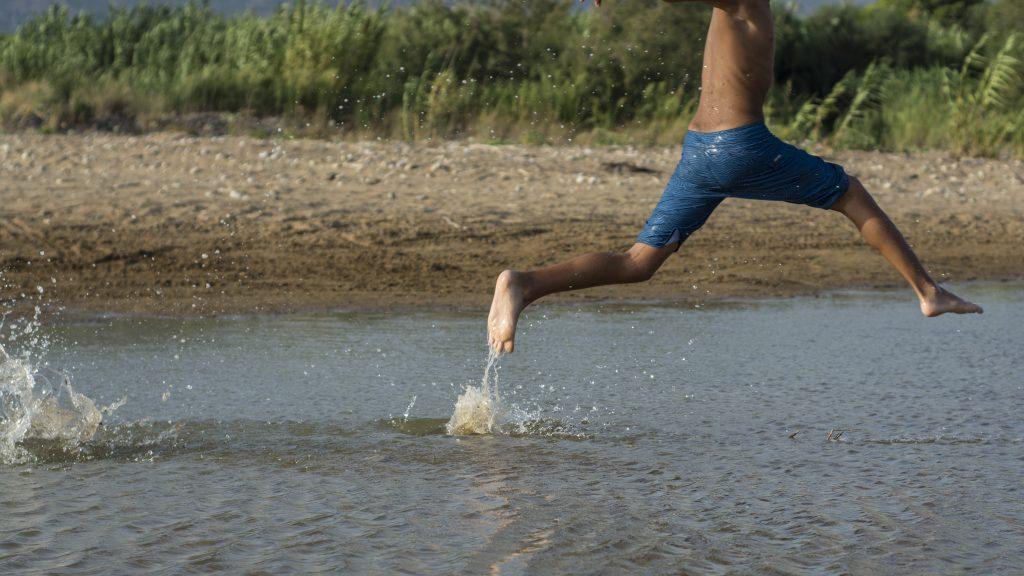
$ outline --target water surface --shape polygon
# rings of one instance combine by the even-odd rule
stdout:
[[[461,314],[336,314],[196,320],[111,318],[52,327],[48,364],[71,374],[74,387],[104,406],[128,396],[88,443],[73,449],[28,440],[34,462],[0,465],[0,574],[189,572],[481,574],[963,573],[1012,574],[1024,564],[1024,427],[1021,416],[1024,405],[1024,293],[1019,286],[972,286],[966,291],[987,306],[984,317],[923,319],[905,292],[856,294],[692,308],[638,307],[537,307],[524,319],[515,355],[502,359],[498,370],[504,402],[527,415],[513,434],[453,438],[443,427],[463,386],[479,383],[486,355],[481,316]]]

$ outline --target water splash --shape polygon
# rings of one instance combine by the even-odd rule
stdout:
[[[562,434],[560,422],[556,427],[540,419],[540,411],[532,412],[517,405],[505,403],[500,393],[498,370],[498,359],[501,354],[490,349],[482,378],[479,386],[467,385],[463,393],[457,398],[453,413],[444,428],[449,435],[477,435],[499,433],[514,435],[527,434],[544,434],[550,431]]]
[[[417,399],[417,395],[413,395],[413,396],[403,415],[403,421],[408,421],[411,411],[414,406]]]
[[[480,386],[467,385],[465,391],[457,399],[453,413],[446,425],[446,430],[449,435],[489,434],[495,429],[495,425],[500,415],[500,397],[498,383],[497,362],[499,355],[494,349],[490,349]]]
[[[21,445],[27,441],[34,440],[47,442],[64,450],[72,450],[91,440],[102,423],[103,415],[117,409],[126,402],[126,397],[109,406],[100,408],[89,397],[74,390],[67,375],[58,373],[61,382],[56,385],[39,374],[28,357],[16,358],[9,355],[4,347],[0,344],[0,464],[13,464],[31,461],[34,457]]]

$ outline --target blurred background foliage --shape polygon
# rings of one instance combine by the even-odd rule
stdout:
[[[653,0],[613,0],[598,9],[581,10],[565,0],[493,0],[454,4],[431,0],[400,7],[372,9],[358,3],[330,5],[299,0],[268,15],[222,15],[199,3],[114,9],[103,19],[55,6],[0,38],[0,123],[8,129],[34,128],[49,131],[88,128],[134,131],[195,123],[268,135],[279,131],[308,136],[417,139],[467,137],[494,142],[678,143],[696,106],[703,44],[710,10],[702,5],[672,5]],[[1024,153],[1024,47],[1015,32],[1024,29],[1024,3],[1019,0],[881,0],[869,6],[829,6],[803,17],[787,4],[776,4],[776,84],[765,107],[769,123],[781,136],[845,147],[898,150],[933,148],[985,155]]]

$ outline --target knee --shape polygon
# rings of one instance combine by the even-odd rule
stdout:
[[[657,267],[646,263],[642,263],[635,266],[632,276],[633,282],[646,282],[652,278],[657,270]]]
[[[651,254],[646,251],[631,249],[625,253],[625,264],[629,281],[634,282],[642,282],[650,280],[654,275],[663,261],[663,258],[658,258],[656,254]]]

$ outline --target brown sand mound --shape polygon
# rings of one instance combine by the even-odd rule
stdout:
[[[4,271],[1,296],[15,299],[43,287],[48,300],[87,310],[175,313],[216,313],[327,307],[486,306],[494,277],[503,267],[537,267],[585,251],[628,248],[657,199],[678,158],[679,149],[539,147],[463,144],[342,143],[189,137],[169,133],[134,137],[99,135],[51,136],[21,134],[0,136],[0,266]],[[899,285],[900,280],[839,214],[786,204],[729,200],[650,283],[575,293],[566,298],[690,300],[732,296],[791,295],[838,288]],[[1024,167],[1021,162],[960,158],[938,153],[915,154],[843,153],[832,156],[861,178],[898,223],[936,276],[953,281],[1024,276]]]

